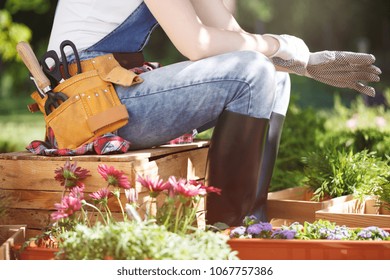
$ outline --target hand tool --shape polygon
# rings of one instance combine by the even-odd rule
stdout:
[[[29,70],[35,81],[39,89],[41,89],[44,94],[47,95],[47,99],[45,102],[45,112],[47,116],[52,112],[52,107],[56,108],[60,105],[59,101],[64,102],[68,97],[64,93],[60,92],[54,93],[52,90],[50,80],[46,76],[42,70],[40,65],[31,47],[27,42],[21,42],[17,44],[17,50],[24,63]]]
[[[77,64],[77,69],[76,74],[81,74],[81,65],[78,52],[74,43],[69,40],[65,40],[60,44],[61,60],[56,51],[52,50],[47,51],[40,61],[44,72],[47,76],[55,81],[56,85],[71,77],[68,68],[68,63],[65,51],[66,46],[72,49],[76,64]]]

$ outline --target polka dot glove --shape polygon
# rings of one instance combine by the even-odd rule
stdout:
[[[276,38],[280,43],[280,47],[278,51],[270,57],[275,66],[284,69],[288,72],[308,77],[323,83],[340,88],[349,88],[372,97],[375,96],[375,88],[365,85],[369,82],[378,82],[380,79],[381,70],[373,64],[376,58],[370,54],[341,51],[325,51],[310,53],[308,48],[302,40],[296,37],[288,35],[280,35],[265,34]]]

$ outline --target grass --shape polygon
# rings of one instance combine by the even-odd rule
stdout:
[[[18,151],[25,150],[25,148],[31,141],[36,140],[43,140],[45,132],[45,123],[42,114],[38,113],[33,114],[28,112],[23,114],[0,115],[0,152],[5,152]]]

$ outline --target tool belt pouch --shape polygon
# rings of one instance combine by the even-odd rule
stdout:
[[[43,113],[46,124],[46,137],[50,127],[53,130],[58,148],[74,149],[82,145],[90,142],[99,136],[115,131],[128,123],[128,113],[125,106],[121,104],[114,87],[111,81],[115,81],[115,84],[126,86],[142,82],[142,79],[132,72],[120,66],[118,62],[110,55],[104,55],[82,63],[83,73],[75,75],[61,83],[53,89],[53,92],[62,92],[69,98],[62,103],[47,116],[45,112],[45,104],[47,97],[41,98],[38,92],[34,92],[31,96],[37,103],[41,112]]]

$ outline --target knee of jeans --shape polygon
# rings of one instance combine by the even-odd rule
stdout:
[[[250,93],[251,99],[249,109],[249,113],[257,117],[264,117],[268,118],[270,115],[274,106],[276,90],[276,70],[273,64],[267,57],[260,53],[252,51],[247,51],[242,53],[241,58],[241,62],[243,66],[241,74],[243,79],[245,79],[250,89],[251,95]]]
[[[264,77],[264,80],[274,81],[276,71],[274,66],[268,57],[258,52],[254,51],[240,51],[240,64],[237,69],[242,72],[245,76],[252,77],[252,76],[259,77]]]

